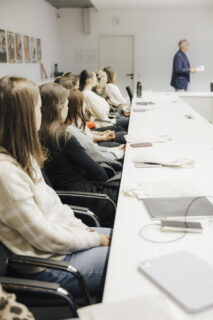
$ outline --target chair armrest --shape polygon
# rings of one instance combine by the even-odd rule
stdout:
[[[9,254],[9,264],[11,263],[34,266],[47,268],[48,269],[52,269],[59,270],[70,273],[77,279],[79,286],[81,290],[86,303],[91,305],[91,298],[84,278],[81,273],[68,262],[62,261],[58,261],[51,259],[46,259],[35,257]]]
[[[16,278],[6,277],[0,277],[0,282],[5,290],[11,292],[16,293],[25,292],[33,294],[46,294],[49,296],[56,298],[60,298],[66,301],[66,304],[68,304],[71,310],[74,317],[77,316],[75,303],[73,301],[71,296],[68,292],[68,291],[62,288],[59,284],[33,280],[29,280]]]
[[[76,217],[77,218],[81,219],[85,224],[91,227],[101,227],[98,217],[91,211],[87,208],[75,206],[69,206],[72,208]]]
[[[74,212],[82,212],[86,213],[90,210],[86,207],[85,207],[74,205],[69,205],[72,209]]]
[[[110,203],[114,210],[115,213],[116,209],[116,205],[115,203],[108,195],[99,193],[95,193],[76,191],[66,191],[56,190],[56,192],[60,198],[63,203],[67,204],[67,199],[72,200],[72,198],[85,199],[89,199],[96,200],[105,201]],[[68,202],[69,206],[73,204]]]
[[[80,191],[64,191],[58,190],[56,191],[59,197],[61,196],[74,197],[84,197],[88,198],[97,199],[107,200],[109,199],[108,195],[99,193],[82,192]]]

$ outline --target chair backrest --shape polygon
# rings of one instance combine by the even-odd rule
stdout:
[[[44,179],[47,185],[51,187],[52,188],[53,188],[52,184],[50,180],[43,169],[41,171]]]
[[[0,277],[4,276],[6,272],[8,261],[8,251],[5,246],[1,243],[0,244]]]
[[[130,101],[130,105],[132,105],[133,95],[132,91],[129,85],[128,87],[127,85],[126,89],[129,96]]]

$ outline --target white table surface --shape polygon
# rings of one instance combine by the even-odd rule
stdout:
[[[180,96],[187,97],[212,97],[213,99],[213,92],[199,92],[187,91],[185,92],[178,92],[176,93]]]
[[[147,294],[160,294],[165,296],[159,289],[142,274],[138,270],[138,266],[141,261],[158,256],[181,250],[187,250],[202,258],[213,266],[213,224],[211,219],[202,219],[204,230],[203,234],[188,234],[181,240],[167,244],[156,244],[145,241],[139,235],[140,228],[145,225],[154,222],[150,218],[142,202],[138,199],[125,196],[122,191],[124,186],[135,185],[141,181],[145,181],[161,180],[166,178],[171,179],[178,179],[182,178],[190,181],[202,191],[206,195],[213,195],[213,126],[204,119],[183,101],[177,94],[171,93],[147,93],[144,95],[143,100],[152,101],[156,102],[156,109],[148,112],[131,113],[129,131],[130,134],[139,134],[142,136],[150,136],[164,134],[168,134],[172,136],[172,142],[168,142],[170,146],[178,150],[183,150],[195,160],[196,164],[194,168],[147,168],[136,169],[132,161],[133,156],[142,153],[144,148],[132,148],[128,143],[127,145],[118,203],[111,250],[105,286],[103,302],[112,302],[117,300],[126,299]],[[197,319],[201,320],[213,319],[213,309],[201,313],[197,315],[191,315],[184,312],[173,300],[166,296],[166,299],[168,300],[176,319]],[[152,146],[161,152],[168,147],[168,143],[164,144],[155,144]],[[195,120],[186,119],[184,115],[194,115]],[[156,234],[154,230],[151,233],[154,239]]]

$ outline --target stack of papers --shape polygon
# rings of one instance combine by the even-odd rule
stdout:
[[[194,167],[195,161],[184,156],[184,154],[180,154],[179,152],[175,152],[175,150],[169,149],[165,149],[160,152],[157,150],[150,149],[148,150],[143,150],[143,153],[142,153],[138,155],[133,158],[133,162],[136,164],[141,164],[158,165],[173,167]]]
[[[127,186],[123,187],[123,194],[130,197],[135,197],[141,199],[148,197],[156,197],[154,198],[161,197],[197,197],[204,196],[203,192],[192,182],[188,180],[184,179],[165,179],[163,180],[158,180],[144,181],[140,182],[136,185]]]
[[[172,140],[171,136],[164,134],[165,135],[153,136],[136,136],[126,135],[124,136],[126,140],[127,143],[164,143]]]
[[[195,68],[197,72],[201,72],[205,71],[205,66],[203,65],[201,65]]]
[[[177,320],[172,313],[170,306],[167,302],[164,296],[152,295],[148,295],[135,298],[111,303],[99,304],[86,307],[79,309],[78,313],[80,320],[128,320],[132,319],[137,320]]]

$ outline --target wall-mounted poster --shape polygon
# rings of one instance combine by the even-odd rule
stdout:
[[[41,46],[41,39],[37,39],[37,62],[40,63],[42,59]]]
[[[16,54],[16,62],[18,63],[22,63],[23,61],[23,54],[22,39],[21,34],[17,34],[16,32],[15,36],[15,40]]]
[[[6,40],[5,30],[0,30],[0,63],[7,63],[7,55]]]
[[[36,43],[36,39],[34,37],[30,37],[30,49],[31,63],[35,63],[37,62],[37,58]]]
[[[7,34],[8,51],[8,57],[9,63],[15,63],[15,40],[14,33],[8,31]]]
[[[25,63],[29,63],[30,61],[30,51],[29,38],[28,36],[24,36],[24,53]]]

